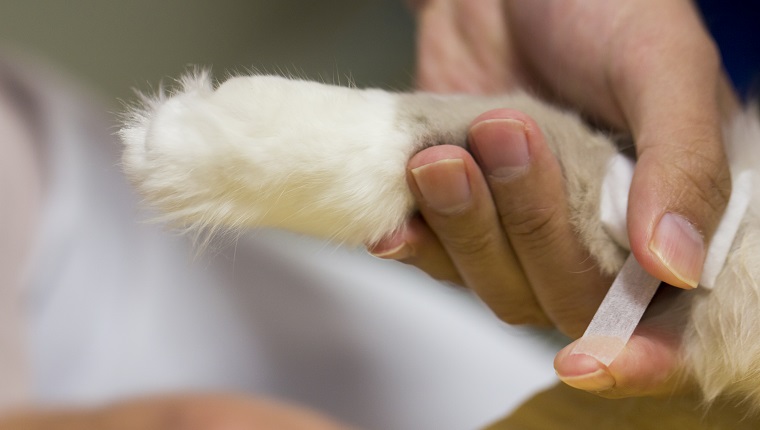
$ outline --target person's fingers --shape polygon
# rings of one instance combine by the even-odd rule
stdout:
[[[678,356],[678,342],[671,334],[641,327],[635,331],[622,353],[607,367],[589,355],[571,353],[577,341],[572,343],[559,352],[554,361],[555,370],[562,381],[570,386],[611,398],[647,395],[661,395],[670,394],[680,381],[678,375],[680,360]]]
[[[728,201],[731,187],[730,175],[722,143],[722,121],[727,113],[723,112],[726,88],[722,85],[719,56],[713,43],[705,32],[693,31],[686,34],[677,33],[663,35],[671,38],[654,46],[642,46],[641,37],[628,36],[632,42],[619,47],[627,52],[614,60],[616,65],[611,66],[611,81],[636,143],[638,159],[630,193],[628,216],[628,227],[632,250],[643,267],[654,276],[672,285],[684,288],[695,288],[699,282],[708,244]]]
[[[696,288],[700,280],[709,240],[714,232],[727,203],[730,192],[730,178],[725,158],[714,142],[721,140],[718,136],[695,136],[688,132],[679,135],[655,128],[653,132],[662,138],[683,142],[675,145],[646,144],[642,150],[631,187],[628,214],[628,226],[631,248],[640,264],[652,275],[672,285],[684,288]]]
[[[729,197],[730,179],[721,139],[721,126],[730,109],[731,90],[723,82],[718,51],[704,27],[692,2],[642,0],[635,2],[517,2],[509,3],[514,29],[526,57],[560,98],[608,124],[630,131],[634,138],[639,158],[629,200],[628,229],[633,253],[648,272],[669,283],[684,288],[695,287],[699,281],[706,249]],[[595,22],[595,27],[580,23]]]
[[[573,228],[560,165],[546,144],[543,134],[534,120],[521,112],[508,109],[499,109],[482,114],[474,121],[469,134],[470,146],[487,178],[504,230],[524,272],[542,308],[559,329],[570,336],[579,336],[590,320],[610,285],[610,279],[601,275],[593,260],[580,242]]]
[[[571,386],[609,398],[648,395],[670,395],[676,393],[683,394],[695,390],[695,386],[682,367],[681,345],[690,307],[684,294],[691,294],[678,289],[668,288],[661,288],[657,293],[631,338],[618,356],[608,367],[588,355],[571,353],[577,341],[572,343],[557,354],[554,361],[555,369],[560,379]]]
[[[422,216],[437,236],[467,286],[476,292],[500,318],[509,323],[544,325],[548,323],[499,224],[498,217],[487,185],[478,167],[470,155],[463,148],[445,145],[431,148],[416,155],[409,162],[409,179],[410,187],[418,202]]]
[[[435,279],[450,282],[462,286],[466,286],[451,259],[435,234],[419,216],[413,216],[403,228],[373,245],[367,250],[373,255],[379,258],[396,260],[414,266],[423,271]]]
[[[659,291],[633,335],[624,348],[609,366],[605,366],[592,357],[584,354],[571,354],[577,340],[558,353],[554,362],[556,372],[562,381],[571,386],[609,398],[649,395],[668,395],[692,391],[695,387],[692,380],[684,373],[680,348],[689,308],[679,296],[685,293],[679,290],[666,288]]]

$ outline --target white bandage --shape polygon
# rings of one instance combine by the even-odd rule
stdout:
[[[749,170],[744,170],[735,175],[733,179],[732,193],[727,207],[712,239],[704,265],[700,285],[705,288],[712,289],[718,276],[723,268],[737,232],[751,200],[753,177],[753,172]]]

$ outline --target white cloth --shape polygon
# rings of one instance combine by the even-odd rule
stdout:
[[[59,404],[97,403],[144,394],[185,390],[233,390],[273,396],[311,406],[348,423],[371,429],[473,429],[501,416],[538,389],[555,381],[551,360],[559,346],[540,333],[506,328],[465,292],[442,286],[413,269],[298,237],[276,232],[255,232],[196,259],[186,240],[140,220],[150,216],[139,212],[137,202],[118,170],[117,145],[86,108],[60,96],[48,99],[52,140],[48,148],[49,191],[27,292],[36,401]]]

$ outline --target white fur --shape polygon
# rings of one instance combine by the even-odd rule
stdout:
[[[279,227],[351,244],[371,243],[400,227],[414,208],[405,180],[405,165],[410,156],[427,145],[441,143],[464,144],[467,125],[477,114],[495,107],[511,107],[522,110],[537,120],[563,167],[573,223],[602,270],[609,272],[619,269],[625,254],[604,230],[598,213],[602,178],[615,152],[611,140],[587,128],[575,114],[559,111],[522,94],[492,98],[457,96],[445,97],[422,94],[394,94],[376,90],[349,89],[271,76],[235,77],[214,89],[207,73],[197,73],[182,80],[180,89],[170,96],[144,100],[144,106],[133,110],[120,134],[125,144],[124,167],[147,201],[164,211],[166,219],[189,228],[248,227],[260,226]],[[683,347],[685,364],[709,401],[723,393],[738,393],[760,406],[760,231],[760,196],[754,195],[725,266],[712,291],[700,290],[678,296],[682,306],[673,306],[673,312],[689,312]],[[736,120],[727,133],[729,159],[735,168],[759,168],[760,123],[757,110],[750,110]]]
[[[124,164],[126,171],[148,200],[166,213],[166,219],[190,228],[225,226],[235,228],[261,226],[281,228],[355,245],[374,242],[401,225],[412,208],[412,198],[405,183],[405,165],[413,148],[410,137],[394,126],[396,110],[394,96],[382,91],[350,89],[270,76],[232,78],[215,90],[206,72],[184,77],[180,90],[170,97],[146,101],[145,110],[135,110],[121,136],[125,143]]]

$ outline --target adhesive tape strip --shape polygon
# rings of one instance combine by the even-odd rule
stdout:
[[[575,346],[570,354],[585,354],[593,357],[605,365],[609,365],[618,355],[626,345],[661,282],[647,273],[639,264],[634,256],[630,254],[581,339]]]
[[[634,331],[661,282],[650,275],[639,265],[634,256],[630,254],[581,339],[575,346],[570,354],[585,354],[593,357],[605,365],[610,365],[624,348]],[[741,222],[748,207],[752,191],[753,175],[751,171],[745,170],[734,175],[732,194],[727,207],[709,247],[700,284],[704,288],[711,289],[724,265]],[[620,245],[629,249],[626,225],[627,198],[633,173],[633,162],[619,154],[612,161],[602,187],[600,215],[606,230]]]

